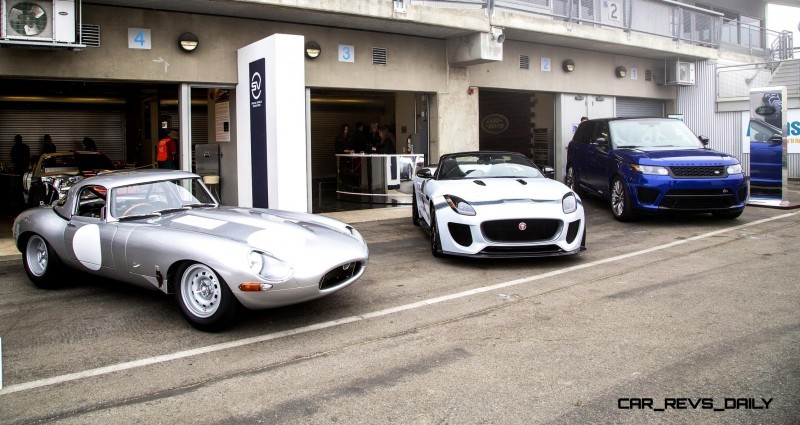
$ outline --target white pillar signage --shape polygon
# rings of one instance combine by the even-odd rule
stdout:
[[[306,109],[305,100],[304,41],[303,36],[276,34],[238,49],[238,80],[236,100],[238,199],[241,206],[309,212],[307,178]]]

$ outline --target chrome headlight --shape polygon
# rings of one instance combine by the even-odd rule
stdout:
[[[459,214],[464,215],[471,216],[475,216],[476,212],[472,206],[468,203],[462,199],[456,196],[450,195],[444,195],[444,198],[452,209]]]
[[[577,209],[577,201],[576,197],[574,193],[571,192],[567,194],[562,198],[562,209],[565,214],[574,213]]]
[[[287,264],[267,254],[256,251],[251,251],[248,256],[248,263],[250,270],[270,282],[282,282],[287,280],[293,276],[293,269]]]
[[[728,174],[739,174],[743,173],[743,170],[741,164],[734,164],[736,165],[731,165],[727,166],[727,170],[726,168]]]
[[[645,165],[631,164],[632,168],[637,171],[643,174],[648,175],[658,175],[665,176],[669,175],[669,171],[666,167]]]

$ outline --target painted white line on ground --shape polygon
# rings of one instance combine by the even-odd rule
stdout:
[[[764,223],[798,215],[799,211],[710,232],[665,244],[633,252],[569,267],[545,273],[460,292],[376,311],[274,333],[253,337],[147,358],[117,364],[13,385],[0,389],[0,396],[28,390],[146,366],[214,352],[250,345],[286,337],[334,327],[349,323],[385,316],[483,293],[535,281],[630,258],[666,249],[693,241],[700,240]]]

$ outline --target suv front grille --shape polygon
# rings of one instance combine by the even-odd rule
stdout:
[[[660,204],[661,207],[665,208],[683,210],[724,209],[736,205],[736,198],[732,192],[727,189],[713,189],[709,190],[670,190],[664,197]]]
[[[728,177],[724,166],[670,166],[672,173],[675,177],[715,177],[719,178],[722,177]]]
[[[504,220],[487,221],[481,224],[481,231],[486,239],[495,242],[508,242],[512,243],[521,242],[531,242],[544,241],[553,239],[560,228],[561,224],[561,220],[553,219],[510,219]]]

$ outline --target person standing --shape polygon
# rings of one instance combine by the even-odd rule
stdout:
[[[23,174],[28,170],[30,162],[30,147],[24,143],[21,135],[17,134],[14,139],[14,144],[11,151],[11,155],[14,166],[14,172],[17,174]]]
[[[57,152],[57,148],[53,141],[51,136],[49,134],[45,134],[44,136],[43,143],[43,153],[53,153]]]
[[[157,148],[157,158],[158,168],[172,169],[176,169],[177,153],[177,146],[178,132],[173,129],[165,137],[158,141]]]
[[[83,139],[84,150],[91,151],[97,151],[97,147],[95,141],[91,138],[87,136]]]
[[[350,129],[348,124],[342,124],[340,131],[335,140],[335,150],[336,154],[349,154],[354,152],[352,148],[352,138],[350,133]]]

